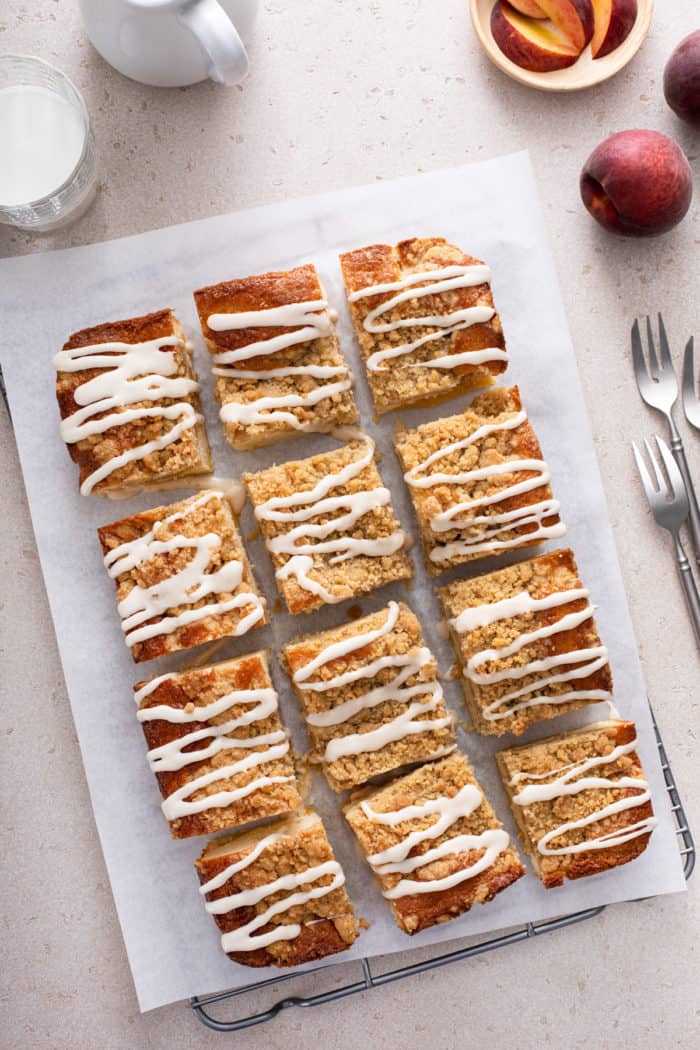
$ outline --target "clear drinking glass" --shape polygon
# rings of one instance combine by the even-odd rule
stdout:
[[[70,80],[59,70],[43,60],[27,55],[0,53],[0,164],[6,165],[4,178],[0,172],[0,222],[31,231],[47,231],[68,223],[82,215],[93,201],[97,185],[96,150],[88,113],[81,95]],[[58,116],[66,118],[69,135],[61,138],[53,112]],[[21,198],[26,184],[28,200]],[[34,192],[38,185],[41,189],[40,196]]]

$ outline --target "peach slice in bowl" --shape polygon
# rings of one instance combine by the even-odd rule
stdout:
[[[532,18],[541,19],[546,19],[548,16],[539,4],[534,0],[510,0],[511,6],[521,13]]]
[[[479,43],[492,62],[512,79],[540,90],[559,92],[577,91],[609,79],[630,62],[642,45],[649,31],[653,10],[653,0],[521,0],[512,3],[504,0],[497,5],[506,9],[509,37],[512,42],[510,27],[515,24],[520,37],[527,38],[527,45],[518,45],[525,48],[528,69],[519,64],[523,59],[519,50],[515,55],[517,62],[503,51],[492,28],[492,15],[496,0],[469,0],[470,15]],[[631,2],[637,6],[636,17],[622,43],[610,44],[619,31],[613,32],[616,24],[629,23]],[[576,51],[576,46],[564,28],[579,41],[589,41],[573,57],[564,53],[568,46]],[[540,43],[545,54],[532,56],[533,48]],[[531,27],[538,25],[547,31],[544,37]],[[548,16],[546,22],[534,9],[539,9]],[[557,21],[552,17],[556,7]]]
[[[549,72],[569,67],[577,61],[582,49],[546,22],[525,16],[504,0],[496,0],[491,17],[491,32],[496,43],[505,56],[521,68],[536,72]]]

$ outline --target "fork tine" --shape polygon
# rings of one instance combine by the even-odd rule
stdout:
[[[654,454],[650,441],[645,439],[645,447],[654,472],[657,484],[656,489],[659,493],[663,494],[667,492],[667,485],[666,480]]]
[[[636,443],[632,442],[633,451],[637,467],[645,492],[646,497],[650,505],[656,494],[655,490],[642,455]]]
[[[661,312],[658,312],[658,319],[660,353],[661,369],[672,366],[671,353],[663,319]]]
[[[689,404],[697,399],[695,376],[694,347],[694,338],[691,336],[685,348],[684,354],[682,382],[684,403]]]
[[[645,384],[649,383],[649,379],[647,369],[647,364],[645,359],[640,328],[638,320],[635,320],[631,330],[631,341],[634,369],[640,391],[642,391]]]
[[[648,314],[646,317],[646,323],[648,351],[651,375],[655,379],[659,379],[659,367],[657,358],[651,321]]]
[[[657,435],[655,438],[658,449],[661,454],[672,490],[674,500],[681,501],[685,501],[687,507],[687,494],[680,470],[668,446],[664,440]]]

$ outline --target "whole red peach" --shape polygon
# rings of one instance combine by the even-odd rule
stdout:
[[[669,59],[664,71],[663,87],[666,100],[671,109],[682,119],[700,128],[700,30],[696,30],[684,39],[676,48]]]
[[[607,230],[623,236],[652,236],[666,232],[678,224],[688,211],[692,196],[692,177],[688,161],[679,146],[668,136],[650,130],[635,129],[614,134],[600,144],[584,164],[580,179],[581,197],[590,214]]]

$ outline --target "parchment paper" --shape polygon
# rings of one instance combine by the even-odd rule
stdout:
[[[334,446],[332,439],[308,435],[291,445],[238,454],[225,445],[211,393],[208,357],[197,324],[191,291],[209,283],[313,261],[320,271],[331,305],[338,309],[341,346],[354,367],[363,426],[377,437],[382,473],[403,526],[416,534],[412,509],[391,444],[394,416],[375,422],[343,295],[337,253],[345,249],[417,235],[442,235],[489,263],[510,353],[506,382],[517,382],[550,466],[571,544],[595,603],[601,636],[610,650],[619,713],[635,720],[659,824],[643,857],[621,869],[546,892],[531,872],[485,907],[411,938],[399,932],[340,815],[338,800],[315,773],[311,797],[324,818],[358,914],[371,923],[352,949],[335,960],[400,951],[616,901],[682,890],[685,886],[634,639],[573,354],[528,157],[523,153],[475,165],[226,215],[101,244],[0,262],[3,313],[0,352],[40,556],[97,824],[141,1008],[147,1010],[190,995],[210,993],[272,974],[233,965],[222,953],[214,923],[204,911],[192,865],[205,840],[171,841],[135,711],[130,687],[141,678],[183,665],[186,654],[136,668],[121,637],[113,583],[103,568],[95,527],[136,511],[180,498],[183,493],[154,494],[117,503],[77,494],[77,474],[60,439],[51,358],[71,332],[89,325],[173,306],[194,343],[217,474],[229,476]],[[363,614],[383,607],[391,597],[404,597],[418,614],[444,675],[453,663],[449,645],[438,633],[439,605],[414,548],[417,576],[411,591],[398,584],[361,601]],[[220,660],[345,621],[347,606],[335,606],[305,618],[276,613],[271,626],[225,644],[215,655]],[[460,740],[500,817],[515,834],[491,754],[505,742],[460,732]],[[281,671],[275,669],[283,715],[299,750],[307,747],[295,701]],[[258,580],[272,605],[277,595],[268,556],[259,540],[248,545]],[[607,715],[607,707],[602,705],[531,729],[526,739]],[[406,425],[459,411],[465,397],[436,409],[400,413]],[[459,682],[445,682],[447,701],[464,719]],[[249,505],[241,519],[244,536],[255,526]],[[490,562],[460,570],[464,576],[494,567]]]

